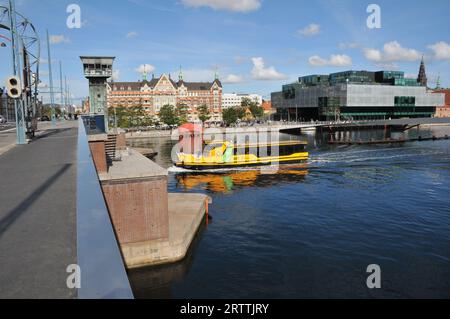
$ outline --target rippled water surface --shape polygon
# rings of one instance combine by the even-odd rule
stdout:
[[[396,145],[330,147],[325,142],[327,136],[286,136],[282,139],[301,139],[309,141],[310,161],[303,165],[283,166],[277,174],[265,174],[257,170],[196,174],[172,171],[169,176],[169,191],[174,192],[199,192],[208,194],[213,200],[209,210],[213,218],[208,226],[203,225],[187,258],[182,262],[168,266],[147,268],[131,272],[130,276],[136,297],[145,298],[292,298],[443,297],[450,298],[450,140],[419,142]],[[159,152],[157,162],[169,169],[172,143],[168,138],[143,141],[134,141],[133,145],[152,147]],[[366,269],[369,264],[379,264],[382,271],[382,290],[369,290],[366,285]],[[450,134],[450,128],[441,127],[432,129],[412,130],[406,134],[411,137]],[[360,134],[373,134],[377,132],[366,132]]]

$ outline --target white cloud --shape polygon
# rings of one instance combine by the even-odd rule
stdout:
[[[302,29],[298,30],[298,34],[302,36],[313,36],[319,34],[321,29],[320,25],[313,23]]]
[[[209,7],[215,10],[224,10],[229,11],[240,12],[244,13],[258,10],[261,6],[261,0],[182,0],[182,3],[187,7]]]
[[[251,59],[254,66],[252,70],[252,75],[253,79],[257,80],[261,80],[265,81],[286,79],[285,75],[277,71],[273,66],[265,68],[265,64],[264,59],[261,57],[255,57]]]
[[[383,57],[381,52],[379,50],[373,49],[367,49],[367,48],[363,50],[363,51],[366,58],[367,59],[374,62],[379,62],[383,61]]]
[[[112,80],[114,81],[118,81],[120,77],[120,70],[113,70]]]
[[[224,78],[222,82],[226,84],[233,84],[240,83],[244,82],[244,77],[239,75],[231,74],[230,74]]]
[[[127,33],[126,38],[130,39],[131,38],[137,37],[138,35],[138,33],[134,31],[131,31]]]
[[[321,67],[326,66],[338,67],[351,66],[352,64],[352,58],[346,55],[331,55],[329,59],[324,59],[317,55],[316,55],[309,57],[309,64],[313,66]]]
[[[155,69],[156,68],[152,65],[148,64],[141,64],[137,69],[136,67],[135,71],[141,74],[145,73],[143,72],[149,73],[153,72]]]
[[[406,61],[410,61],[408,62],[416,61],[421,59],[421,53],[415,49],[405,48],[400,45],[398,41],[394,41],[384,44],[383,51],[381,51],[376,49],[368,48],[363,49],[363,52],[366,58],[367,59],[374,62],[383,62]]]
[[[432,50],[434,54],[434,58],[438,60],[450,60],[450,45],[447,43],[443,41],[441,41],[427,47]]]
[[[70,43],[70,39],[68,38],[63,35],[51,35],[50,38],[50,43],[53,44],[66,43]]]

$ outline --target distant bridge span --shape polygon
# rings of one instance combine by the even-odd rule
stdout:
[[[278,126],[279,130],[284,132],[302,130],[310,130],[315,128],[336,129],[350,129],[361,128],[392,127],[399,127],[405,130],[422,125],[429,125],[450,124],[450,118],[409,118],[407,119],[377,120],[359,121],[326,122],[303,123],[291,124],[285,124]]]

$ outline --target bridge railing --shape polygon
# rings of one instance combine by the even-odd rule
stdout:
[[[133,298],[133,295],[119,248],[115,235],[90,151],[85,126],[82,119],[79,119],[77,163],[77,262],[81,272],[81,286],[78,290],[78,298],[87,299],[105,298],[110,299],[116,298],[127,299]]]

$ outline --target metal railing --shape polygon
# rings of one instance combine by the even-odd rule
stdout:
[[[132,299],[133,295],[127,275],[122,257],[115,235],[93,161],[89,147],[85,127],[83,120],[79,118],[77,161],[77,261],[81,271],[81,286],[78,290],[78,298],[83,299],[111,298],[124,299]]]

